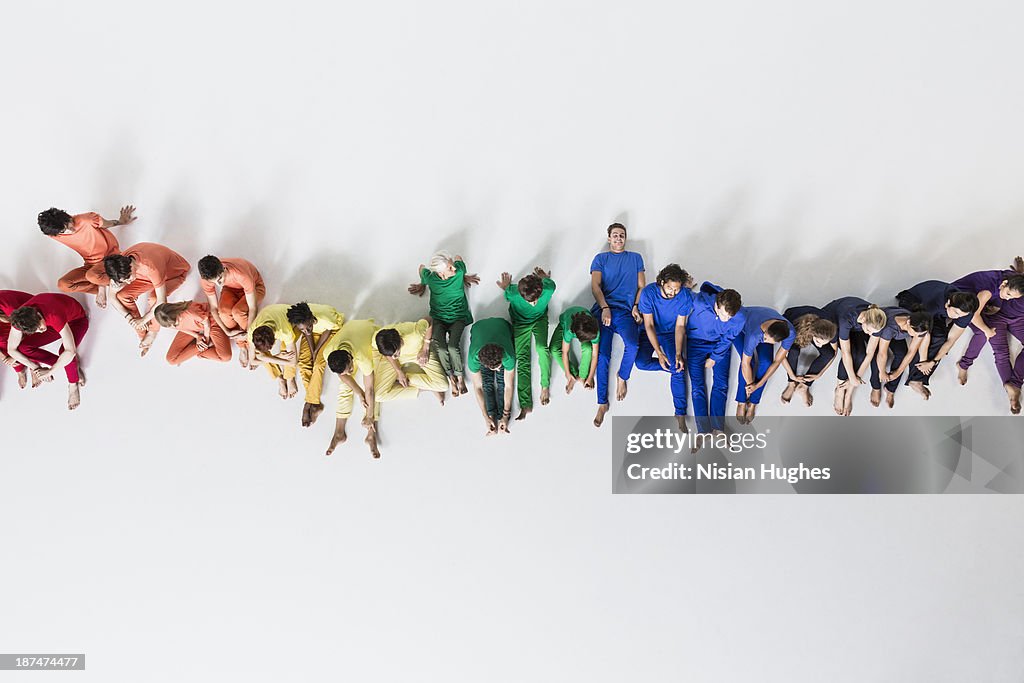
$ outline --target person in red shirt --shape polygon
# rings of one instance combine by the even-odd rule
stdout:
[[[33,297],[30,294],[16,290],[0,290],[0,363],[12,368],[17,374],[20,388],[26,388],[28,381],[28,369],[8,354],[8,339],[11,328],[10,317],[14,310],[22,306]],[[34,339],[36,345],[42,345],[59,339],[59,333],[52,331],[48,331]]]
[[[248,366],[249,356],[247,334],[249,320],[255,316],[266,292],[261,274],[251,262],[240,258],[230,258],[220,259],[213,255],[207,255],[198,261],[201,288],[207,297],[211,318],[228,337],[235,339],[239,349],[239,363],[244,367]],[[216,293],[217,286],[221,287],[221,294],[218,300]]]
[[[53,380],[53,372],[63,367],[69,384],[67,406],[72,411],[80,405],[80,387],[85,386],[85,377],[80,366],[78,348],[88,329],[88,319],[85,309],[70,295],[54,293],[43,293],[32,297],[10,314],[11,329],[8,344],[9,354],[31,371],[33,387]],[[43,349],[49,332],[56,332],[61,342],[59,356]]]
[[[103,261],[105,270],[110,279],[110,288],[114,293],[113,306],[137,332],[140,340],[140,355],[146,356],[160,327],[153,322],[154,309],[158,305],[166,302],[168,295],[174,292],[184,281],[190,269],[189,263],[179,254],[163,245],[143,242],[130,247],[121,254],[109,255]],[[146,314],[141,314],[137,304],[138,297],[150,295],[150,306]]]
[[[136,220],[134,206],[129,205],[121,208],[118,220],[108,220],[93,212],[71,215],[57,208],[50,208],[38,214],[37,223],[43,234],[71,248],[83,258],[83,266],[71,270],[58,280],[57,285],[60,290],[67,293],[80,292],[96,296],[97,307],[105,308],[109,281],[103,266],[103,259],[109,255],[119,253],[118,241],[109,229],[116,226],[126,225]]]
[[[156,306],[154,310],[154,319],[160,326],[173,328],[178,331],[169,348],[166,357],[168,363],[177,366],[196,356],[203,358],[225,362],[231,360],[232,352],[230,339],[224,331],[214,323],[209,305],[191,301],[173,303],[168,302]]]

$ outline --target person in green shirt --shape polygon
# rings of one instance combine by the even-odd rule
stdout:
[[[473,323],[470,333],[470,343],[467,365],[473,380],[475,395],[486,425],[488,436],[501,432],[509,433],[508,423],[511,414],[515,379],[515,349],[512,326],[508,321],[501,318],[488,318]]]
[[[549,351],[566,375],[566,394],[571,393],[577,381],[582,380],[585,389],[594,389],[598,356],[597,349],[600,337],[600,326],[596,318],[584,307],[574,306],[563,311],[553,332],[549,344]],[[577,339],[580,345],[580,364],[573,358],[571,344],[573,339]]]
[[[465,289],[480,282],[477,274],[467,274],[467,267],[461,256],[451,256],[447,251],[439,251],[431,258],[429,267],[421,264],[418,269],[420,281],[409,286],[408,292],[421,297],[429,288],[430,294],[429,311],[432,327],[431,342],[451,387],[453,398],[468,392],[463,377],[463,361],[461,351],[461,339],[465,327],[473,322]]]
[[[531,274],[525,276],[513,285],[510,273],[504,272],[496,283],[503,292],[508,303],[514,338],[518,388],[517,393],[521,411],[516,420],[523,420],[532,410],[532,382],[531,339],[536,346],[541,378],[541,405],[549,404],[551,357],[548,347],[548,305],[556,287],[549,274],[538,266]]]

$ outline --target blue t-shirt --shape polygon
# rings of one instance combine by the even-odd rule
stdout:
[[[937,280],[928,280],[915,285],[906,291],[922,305],[924,309],[934,317],[948,319],[946,304],[950,297],[960,291],[950,283]],[[950,320],[955,325],[962,328],[968,327],[974,314],[969,314],[960,318]]]
[[[879,331],[872,335],[888,341],[897,340],[905,340],[910,336],[909,333],[900,328],[895,320],[896,316],[909,316],[910,312],[905,309],[898,307],[883,307],[882,309],[886,315],[886,325]]]
[[[863,332],[861,324],[857,320],[860,314],[870,306],[869,302],[857,297],[849,296],[834,300],[822,307],[838,325],[838,340],[849,340],[851,331]]]
[[[789,321],[777,311],[769,307],[753,306],[743,308],[746,313],[743,331],[743,355],[754,356],[757,345],[765,341],[764,333],[760,326],[768,320],[781,320],[785,322],[789,330],[787,337],[781,341],[782,349],[789,350],[794,342],[796,334],[795,329]]]
[[[689,315],[693,309],[693,293],[687,289],[682,289],[674,298],[665,298],[658,283],[650,283],[641,292],[638,305],[638,309],[641,314],[652,314],[654,323],[655,331],[658,335],[673,334],[678,317]]]
[[[713,357],[720,359],[729,353],[732,341],[743,329],[745,321],[745,308],[741,308],[729,321],[723,322],[719,319],[714,310],[716,294],[723,289],[709,282],[705,282],[701,287],[701,291],[694,297],[693,309],[688,318],[686,329],[688,338],[706,341],[718,341],[717,345],[712,352]]]
[[[603,252],[596,255],[593,260],[589,272],[601,272],[601,289],[609,307],[631,310],[635,302],[639,273],[645,270],[642,257],[636,252],[624,251],[620,253]]]

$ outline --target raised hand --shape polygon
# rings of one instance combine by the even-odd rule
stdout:
[[[118,221],[118,225],[126,225],[134,222],[137,218],[134,214],[136,208],[132,205],[127,205],[121,208]]]
[[[419,296],[423,296],[427,289],[425,285],[421,283],[415,283],[408,286],[408,293]]]
[[[512,281],[511,275],[507,272],[503,272],[500,277],[496,282],[496,286],[502,291],[506,290]]]
[[[544,271],[540,266],[536,266],[534,270],[534,274],[543,279],[550,279],[551,275],[550,271]]]
[[[479,275],[475,274],[468,274],[464,275],[463,282],[465,287],[471,287],[472,285],[479,284],[480,280]]]

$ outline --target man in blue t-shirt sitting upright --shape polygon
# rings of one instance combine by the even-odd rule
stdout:
[[[641,315],[637,307],[639,292],[646,285],[643,259],[638,253],[625,251],[626,229],[621,223],[614,223],[607,228],[609,251],[595,255],[591,265],[592,291],[597,302],[591,311],[601,325],[597,370],[596,374],[598,409],[594,422],[595,427],[600,427],[608,408],[608,388],[612,333],[619,335],[624,344],[624,351],[618,372],[616,398],[619,402],[625,398],[627,391],[627,382],[636,359]]]

